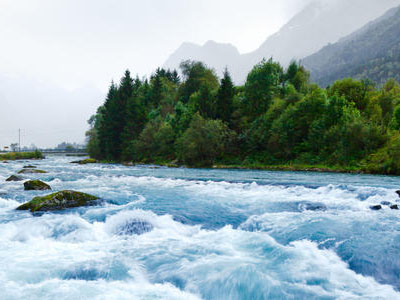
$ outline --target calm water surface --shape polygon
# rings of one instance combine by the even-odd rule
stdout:
[[[386,201],[396,203],[399,199],[395,192],[400,186],[400,178],[392,177],[317,173],[155,168],[151,166],[129,167],[118,165],[81,165],[69,164],[74,158],[53,156],[33,164],[50,173],[25,175],[26,178],[38,178],[50,184],[54,190],[72,189],[97,195],[105,201],[100,205],[38,215],[14,210],[17,206],[47,192],[25,191],[21,182],[5,182],[6,178],[20,170],[27,162],[0,163],[0,299],[230,299],[400,299],[400,212],[386,206],[380,211],[373,211],[368,207]]]

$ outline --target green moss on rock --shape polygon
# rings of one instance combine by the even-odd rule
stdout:
[[[24,182],[24,189],[27,190],[51,190],[51,187],[47,184],[39,180],[31,180]]]
[[[36,174],[47,173],[47,172],[42,170],[36,169],[23,169],[19,171],[18,174]]]
[[[35,169],[38,167],[31,165],[27,165],[22,168],[26,169]]]
[[[97,163],[97,160],[95,159],[90,158],[88,159],[80,160],[71,162],[71,163],[82,164],[88,164]]]
[[[10,177],[5,180],[9,182],[14,181],[21,181],[25,179],[19,176],[13,175],[10,176]]]
[[[62,209],[84,206],[94,203],[92,202],[99,199],[99,198],[95,196],[85,193],[68,190],[58,192],[48,195],[34,198],[30,201],[18,207],[17,210],[30,210],[31,212],[42,211],[47,211],[64,210]]]

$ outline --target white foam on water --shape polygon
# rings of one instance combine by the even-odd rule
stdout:
[[[90,223],[75,214],[61,215],[46,214],[40,217],[27,217],[14,222],[0,224],[0,255],[7,264],[0,268],[1,287],[4,295],[10,299],[16,299],[30,295],[32,299],[72,298],[79,294],[91,299],[112,299],[134,297],[141,299],[195,299],[199,295],[206,299],[244,299],[243,291],[250,295],[272,297],[286,293],[290,296],[300,293],[317,297],[336,297],[344,299],[366,299],[371,298],[394,299],[399,296],[390,286],[380,285],[372,279],[356,274],[332,251],[318,249],[316,244],[306,241],[295,242],[283,247],[266,233],[235,230],[229,226],[216,231],[203,230],[198,226],[187,226],[175,221],[168,215],[158,216],[148,211],[134,210],[121,212],[107,218],[105,222]],[[115,229],[133,219],[139,219],[151,223],[154,229],[141,235],[121,236],[115,234]],[[78,276],[78,280],[73,278],[63,279],[64,275],[77,270],[82,273],[94,271],[97,277],[87,280]],[[185,282],[183,291],[169,283],[175,277]]]
[[[0,210],[3,209],[9,209],[17,207],[20,203],[14,200],[0,197]]]
[[[272,233],[290,234],[308,226],[316,228],[320,224],[342,226],[339,230],[360,222],[372,227],[381,224],[391,230],[397,227],[398,212],[385,208],[379,212],[372,212],[368,206],[385,201],[395,202],[397,197],[393,190],[384,188],[330,185],[317,188],[299,186],[270,185],[161,178],[150,176],[130,176],[124,173],[128,168],[120,166],[81,166],[70,164],[64,159],[68,166],[63,170],[52,165],[40,161],[41,168],[51,171],[42,178],[56,178],[48,180],[54,189],[76,189],[113,199],[122,197],[130,200],[120,205],[107,203],[102,206],[32,217],[29,212],[15,212],[21,197],[26,200],[36,193],[22,192],[21,183],[7,183],[0,187],[8,195],[0,198],[0,230],[0,291],[1,299],[230,299],[314,299],[323,298],[346,299],[400,299],[400,294],[388,285],[380,284],[372,278],[355,273],[333,250],[321,249],[319,244],[301,238],[288,244],[281,244],[272,237]],[[229,225],[217,230],[206,230],[199,226],[184,225],[169,215],[158,215],[148,210],[134,209],[139,204],[147,204],[149,192],[173,195],[183,195],[195,205],[212,204],[226,209],[257,212],[236,229]],[[265,212],[268,205],[288,205],[294,202],[324,203],[326,211],[285,212]],[[14,165],[0,170],[0,179],[6,178],[9,173],[17,171],[20,165]],[[328,237],[320,243],[336,242]],[[145,228],[132,226],[137,223]]]
[[[34,284],[20,284],[5,282],[0,279],[0,285],[7,288],[1,294],[3,300],[26,299],[36,300],[37,299],[72,299],[125,300],[139,299],[158,300],[197,300],[202,299],[196,295],[182,291],[170,284],[151,284],[147,282],[125,281],[110,281],[101,280],[95,281],[73,280],[64,281],[56,279],[46,280],[42,282]]]
[[[390,189],[371,187],[346,187],[331,185],[314,188],[299,186],[261,185],[255,183],[238,183],[207,181],[161,178],[149,176],[128,176],[90,175],[73,181],[61,182],[55,179],[49,183],[56,189],[67,188],[80,189],[86,192],[103,195],[110,199],[121,197],[132,198],[136,196],[138,189],[155,190],[162,190],[185,194],[189,198],[195,198],[200,202],[216,202],[220,205],[234,209],[263,209],[266,204],[301,202],[322,203],[330,209],[351,210],[357,211],[362,210],[368,210],[371,205],[379,204],[383,201],[395,202],[398,198],[394,190]]]

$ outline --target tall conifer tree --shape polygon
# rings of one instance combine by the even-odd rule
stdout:
[[[225,69],[224,76],[221,80],[221,84],[217,94],[216,117],[226,123],[229,123],[230,121],[233,110],[234,87],[232,80],[229,73],[227,69]]]

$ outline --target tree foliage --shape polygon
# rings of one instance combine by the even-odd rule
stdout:
[[[119,84],[111,83],[105,102],[90,120],[90,128],[87,133],[88,147],[91,156],[102,160],[159,163],[175,161],[191,166],[209,166],[219,162],[240,164],[253,163],[269,164],[284,163],[324,164],[346,166],[363,166],[368,170],[385,173],[396,173],[400,168],[397,163],[400,123],[400,85],[394,80],[389,80],[380,89],[368,80],[341,79],[325,89],[309,82],[309,72],[297,62],[292,62],[286,70],[271,59],[262,61],[251,70],[243,86],[235,86],[227,69],[219,81],[213,70],[200,62],[187,61],[182,63],[182,80],[175,70],[157,69],[149,79],[132,79],[130,72],[126,71]]]

